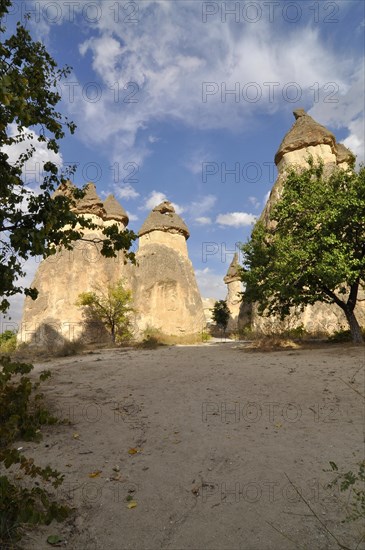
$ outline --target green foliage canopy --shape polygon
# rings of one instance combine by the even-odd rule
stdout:
[[[80,293],[76,305],[84,309],[84,315],[87,321],[98,321],[102,322],[110,333],[113,342],[126,340],[131,337],[131,321],[130,317],[133,310],[131,306],[132,300],[132,294],[130,290],[125,288],[123,281],[121,280],[114,285],[109,285],[106,290],[98,287],[96,291]]]
[[[227,327],[230,316],[230,312],[225,300],[216,301],[212,312],[212,317],[215,323],[219,326],[225,331]]]
[[[16,281],[24,275],[23,264],[29,257],[38,256],[46,257],[55,253],[59,244],[70,250],[73,241],[83,238],[82,228],[96,228],[91,222],[73,213],[70,209],[84,194],[83,190],[76,190],[71,198],[59,196],[52,200],[51,195],[57,186],[74,172],[73,166],[60,174],[56,163],[44,162],[43,169],[44,178],[37,193],[24,183],[23,173],[26,163],[34,156],[35,148],[31,138],[36,134],[38,142],[46,144],[47,149],[56,153],[60,150],[58,142],[68,132],[74,133],[75,125],[59,112],[57,106],[61,98],[57,90],[57,84],[71,72],[69,67],[59,68],[42,43],[34,41],[25,26],[19,22],[13,35],[8,36],[3,21],[11,5],[11,0],[3,0],[0,4],[0,229],[0,305],[0,311],[6,312],[9,306],[8,297],[23,291],[35,299],[38,292],[33,288],[22,288]],[[104,229],[104,238],[100,241],[102,255],[115,256],[115,250],[129,250],[136,237],[132,231],[119,232],[117,224]],[[5,147],[23,143],[26,151],[20,155],[15,164],[10,162]],[[134,259],[133,253],[127,253],[127,257]],[[63,229],[66,224],[68,229]]]
[[[323,164],[316,165],[310,157],[308,169],[298,172],[292,169],[288,172],[281,198],[272,208],[267,226],[261,220],[255,225],[250,241],[243,246],[245,271],[242,272],[242,280],[246,285],[245,301],[258,303],[259,313],[269,315],[276,314],[283,318],[289,314],[292,307],[303,309],[305,305],[320,302],[335,304],[345,313],[354,342],[362,342],[361,331],[354,311],[360,288],[364,286],[365,266],[365,168],[361,168],[358,173],[352,171],[336,170],[325,178]]]

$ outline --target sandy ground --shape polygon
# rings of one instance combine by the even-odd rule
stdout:
[[[49,534],[59,534],[65,541],[65,548],[80,550],[158,550],[241,550],[329,549],[339,546],[326,532],[320,520],[349,548],[365,548],[365,541],[359,542],[362,525],[358,523],[343,524],[347,496],[325,486],[334,476],[325,472],[331,460],[348,470],[364,457],[364,402],[352,388],[364,393],[364,349],[338,345],[278,352],[249,352],[236,343],[210,343],[202,346],[163,347],[156,350],[106,350],[36,365],[36,372],[49,367],[54,375],[43,386],[49,408],[72,423],[45,428],[41,444],[23,443],[24,450],[40,464],[50,464],[65,474],[64,485],[57,491],[59,497],[78,509],[76,517],[64,523],[27,531],[23,544],[24,549],[39,550],[52,548],[46,541]],[[288,482],[290,478],[318,515],[316,519]]]

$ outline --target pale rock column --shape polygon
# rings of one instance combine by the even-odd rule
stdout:
[[[238,261],[238,253],[235,253],[234,257],[224,278],[224,281],[227,285],[227,293],[226,302],[231,314],[231,316],[229,320],[227,329],[232,332],[237,331],[238,329],[238,321],[242,300],[242,285],[239,272],[240,268]]]
[[[140,338],[144,336],[149,329],[154,329],[166,335],[182,337],[198,336],[205,328],[206,324],[201,296],[198,289],[192,264],[188,256],[186,241],[189,236],[189,231],[183,220],[176,213],[172,204],[167,200],[154,208],[143,224],[139,232],[139,248],[136,255],[137,265],[135,269],[134,290],[136,313],[136,321]]]

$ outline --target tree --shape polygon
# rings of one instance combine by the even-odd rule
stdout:
[[[34,155],[35,147],[31,140],[35,136],[37,141],[55,153],[59,151],[58,140],[62,139],[67,131],[74,133],[75,124],[62,115],[56,108],[61,98],[57,91],[57,83],[71,72],[69,67],[59,68],[42,43],[33,41],[29,32],[22,24],[18,22],[15,33],[5,39],[6,27],[0,23],[0,230],[0,312],[6,312],[9,307],[8,297],[23,291],[34,299],[38,296],[36,289],[20,287],[17,281],[24,273],[22,265],[31,256],[47,256],[55,253],[60,245],[71,250],[74,240],[83,239],[82,228],[96,229],[95,225],[69,210],[84,194],[84,190],[76,189],[70,198],[59,196],[52,199],[51,194],[60,183],[68,178],[75,170],[72,166],[61,174],[55,163],[45,162],[43,168],[44,179],[37,194],[26,185],[22,176],[26,164]],[[105,238],[97,241],[101,243],[101,253],[105,256],[115,256],[117,250],[129,250],[137,235],[127,230],[122,232],[114,225],[103,230]],[[3,147],[22,144],[26,147],[15,163],[9,163],[9,156]],[[2,0],[0,7],[0,22],[9,11],[11,0]],[[127,257],[134,260],[134,253],[126,253]],[[63,229],[66,224],[68,229]]]
[[[7,35],[3,21],[11,6],[11,0],[1,0],[0,5],[0,312],[5,313],[9,307],[9,297],[23,291],[34,299],[38,296],[35,288],[21,288],[17,280],[25,274],[22,265],[29,257],[36,256],[46,257],[55,253],[60,245],[71,250],[73,242],[79,239],[84,240],[83,228],[96,229],[95,225],[71,211],[77,200],[84,196],[84,190],[76,189],[69,198],[59,196],[52,200],[52,192],[74,172],[73,166],[61,173],[55,163],[47,162],[43,165],[44,178],[37,191],[26,185],[22,174],[27,162],[33,157],[35,150],[34,140],[56,154],[59,150],[58,142],[67,132],[74,133],[75,125],[56,109],[61,98],[57,91],[57,83],[71,72],[69,67],[60,69],[41,43],[33,41],[30,34],[23,24],[18,22],[15,33]],[[18,449],[12,447],[18,437],[40,439],[40,426],[50,420],[44,409],[39,409],[39,395],[33,395],[40,382],[34,383],[27,375],[34,367],[30,364],[24,364],[4,356],[0,358],[0,466],[7,468],[17,464],[24,475],[50,482],[56,488],[62,481],[63,476],[49,467],[39,468]],[[50,523],[55,516],[59,520],[67,516],[67,510],[49,499],[47,492],[36,482],[26,484],[30,488],[21,487],[1,474],[0,479],[0,546],[13,538],[22,523]],[[116,224],[104,229],[103,238],[92,241],[100,243],[101,253],[106,257],[114,256],[117,250],[129,250],[136,237],[132,231],[120,232]],[[23,149],[16,162],[11,162],[7,150],[14,145],[21,145]],[[134,260],[134,253],[127,252],[125,257]],[[45,379],[46,375],[41,373],[40,381]]]
[[[212,317],[217,326],[221,327],[221,331],[225,333],[228,323],[230,316],[230,311],[225,300],[216,301],[212,312]]]
[[[259,314],[278,314],[282,320],[290,313],[291,307],[303,311],[305,305],[321,302],[338,305],[345,314],[354,343],[363,342],[361,330],[354,311],[358,299],[359,289],[364,287],[365,265],[365,167],[358,171],[337,169],[325,178],[323,164],[315,165],[309,157],[309,168],[300,172],[291,169],[288,173],[281,198],[272,209],[267,227],[261,220],[255,225],[250,241],[243,246],[247,271],[242,273],[242,279],[246,286],[245,300],[252,303],[257,302]]]
[[[98,321],[103,323],[106,328],[110,333],[113,344],[117,341],[122,341],[131,337],[131,321],[130,317],[133,310],[131,306],[132,300],[132,295],[131,291],[125,288],[122,279],[114,285],[109,285],[105,291],[99,287],[94,291],[81,293],[76,304],[80,307],[84,308],[84,315],[88,323]]]

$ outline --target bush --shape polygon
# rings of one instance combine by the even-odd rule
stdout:
[[[263,335],[262,334],[260,335],[252,329],[250,325],[243,326],[245,327],[240,328],[238,333],[239,335],[239,339],[244,340],[254,340],[258,337]]]
[[[297,327],[286,330],[283,335],[285,337],[295,339],[303,339],[307,334],[306,330],[304,328],[303,324],[302,324],[298,326]]]
[[[246,349],[254,351],[261,351],[266,352],[296,349],[300,347],[297,343],[290,339],[285,338],[280,336],[263,336],[262,338],[258,338],[253,341],[249,345]]]
[[[204,342],[208,342],[212,337],[210,333],[206,331],[202,331],[201,338],[203,343]]]
[[[351,342],[352,340],[350,330],[339,330],[341,331],[337,331],[328,337],[328,341],[334,343]]]
[[[338,467],[335,462],[330,462],[331,470],[329,471],[336,472],[336,477],[332,482],[328,484],[328,487],[339,486],[341,492],[346,492],[349,488],[351,492],[351,499],[349,503],[349,511],[347,517],[341,523],[355,521],[359,519],[363,520],[365,517],[365,460],[358,463],[358,471],[356,472],[351,471],[343,472],[339,472]]]
[[[65,341],[62,346],[56,349],[54,353],[55,357],[64,357],[76,355],[83,351],[85,349],[85,345],[81,342],[77,340],[73,341]]]
[[[76,305],[83,309],[83,314],[86,324],[95,322],[96,321],[101,322],[109,333],[113,344],[120,343],[131,340],[132,336],[132,321],[131,316],[134,311],[132,304],[132,294],[130,290],[125,287],[125,283],[122,279],[113,285],[109,285],[105,288],[97,286],[94,291],[84,292],[79,295]]]
[[[342,330],[337,331],[332,334],[328,337],[328,341],[333,343],[352,342],[352,338],[350,330],[346,330],[342,329]],[[361,328],[361,331],[364,338],[365,336],[365,328]]]
[[[161,344],[156,337],[152,336],[148,336],[137,346],[143,349],[157,349]]]
[[[16,350],[17,341],[16,332],[11,330],[6,330],[5,332],[0,335],[0,354],[9,354]]]
[[[14,362],[8,357],[3,356],[0,360],[1,369],[0,374],[0,463],[7,469],[16,464],[24,474],[32,479],[37,478],[50,483],[55,489],[63,482],[63,475],[49,467],[42,468],[35,465],[33,459],[28,458],[11,445],[18,439],[29,440],[41,440],[41,434],[40,427],[45,424],[52,424],[57,422],[57,418],[51,416],[42,404],[42,394],[37,392],[40,384],[50,376],[50,372],[43,372],[35,383],[27,376],[33,368],[32,364]],[[1,475],[0,480],[0,547],[21,537],[21,525],[25,523],[50,523],[54,518],[61,522],[68,516],[70,509],[51,500],[46,490],[39,486],[39,482],[35,481],[33,486],[27,487],[21,487],[18,482],[14,484],[8,477]]]
[[[171,335],[165,334],[159,329],[152,327],[148,326],[143,333],[143,341],[139,344],[136,345],[139,347],[144,347],[148,349],[155,349],[161,345],[188,345],[197,344],[202,342],[203,337],[201,332],[193,334],[181,335]],[[207,335],[207,339],[209,339],[211,335]]]

